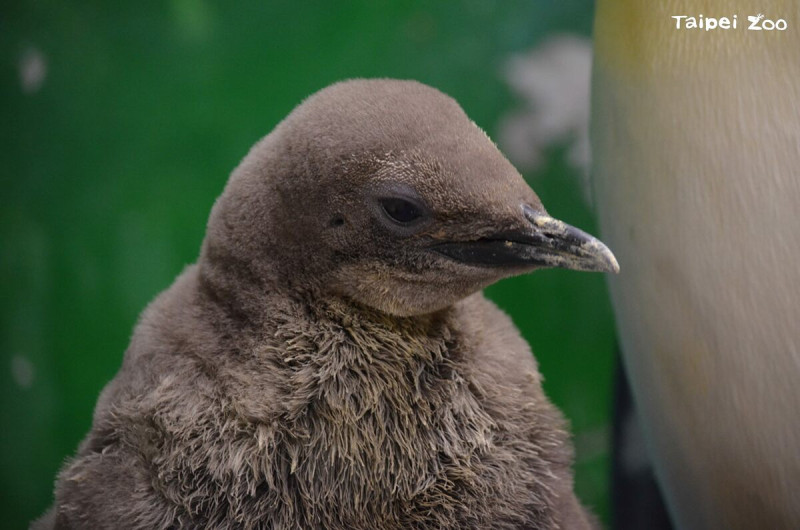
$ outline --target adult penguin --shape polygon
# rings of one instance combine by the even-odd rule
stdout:
[[[703,29],[695,2],[602,1],[597,5],[592,110],[593,174],[602,233],[617,253],[625,274],[609,281],[627,370],[661,485],[677,528],[800,528],[800,386],[800,236],[800,178],[800,3],[788,0],[756,2],[703,2]]]

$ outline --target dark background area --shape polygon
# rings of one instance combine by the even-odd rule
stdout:
[[[591,34],[592,1],[416,2],[238,2],[234,10],[222,1],[192,0],[129,3],[83,2],[81,6],[52,1],[5,2],[0,17],[0,143],[2,188],[0,210],[0,422],[0,509],[5,527],[20,528],[50,505],[55,473],[89,429],[93,407],[100,390],[117,371],[137,316],[148,302],[196,258],[211,205],[231,171],[255,141],[265,134],[307,95],[335,81],[353,77],[412,78],[434,86],[456,98],[473,120],[495,138],[500,117],[517,104],[500,72],[510,55],[529,50],[554,33]],[[583,501],[608,521],[609,416],[614,346],[613,320],[602,275],[563,271],[543,271],[492,285],[487,294],[513,317],[539,359],[547,393],[571,420],[577,447],[576,490]],[[563,147],[554,147],[539,170],[525,175],[551,214],[592,233],[597,230],[583,197],[579,178],[565,162]]]

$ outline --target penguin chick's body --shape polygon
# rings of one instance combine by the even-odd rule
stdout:
[[[614,256],[597,240],[548,216],[537,197],[483,133],[447,95],[412,81],[360,80],[335,84],[308,99],[253,148],[234,173],[213,210],[198,264],[189,267],[141,316],[119,373],[101,394],[90,433],[58,476],[54,507],[38,524],[62,528],[587,528],[592,524],[572,492],[571,448],[560,413],[546,399],[531,351],[507,317],[482,295],[479,289],[501,278],[543,266],[615,271]]]

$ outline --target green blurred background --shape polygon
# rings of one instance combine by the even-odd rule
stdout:
[[[97,394],[118,368],[138,313],[197,255],[209,209],[239,159],[305,96],[337,80],[353,77],[413,78],[434,86],[455,97],[474,120],[494,137],[500,117],[518,104],[500,73],[510,55],[529,50],[552,34],[566,32],[589,36],[593,6],[589,0],[466,2],[238,2],[234,8],[219,0],[174,0],[167,2],[38,2],[4,2],[0,18],[0,103],[2,110],[2,202],[0,210],[0,276],[1,288],[0,369],[2,401],[0,463],[0,511],[4,527],[22,528],[50,504],[55,473],[88,430]],[[546,391],[571,420],[577,444],[577,491],[582,500],[608,522],[609,413],[615,338],[603,276],[566,271],[543,271],[495,284],[487,293],[512,316],[534,349],[546,379]],[[565,161],[565,147],[554,147],[539,170],[525,175],[552,214],[593,233],[596,226],[582,196],[579,178]]]

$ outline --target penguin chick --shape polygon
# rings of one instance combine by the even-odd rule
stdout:
[[[618,271],[613,254],[598,240],[547,215],[539,199],[495,146],[451,98],[430,87],[411,81],[355,80],[332,85],[306,100],[247,154],[213,208],[198,263],[189,267],[142,314],[119,372],[99,397],[91,431],[57,478],[55,506],[41,523],[59,528],[342,528],[589,528],[592,523],[572,492],[571,448],[561,415],[545,398],[534,357],[509,319],[478,291],[503,277],[552,266],[585,270]]]

